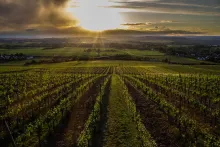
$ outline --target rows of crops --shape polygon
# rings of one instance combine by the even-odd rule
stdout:
[[[153,74],[141,72],[138,74],[133,72],[132,68],[128,68],[130,69],[125,69],[126,73],[124,74],[120,74],[123,78],[130,90],[129,90],[132,96],[135,92],[140,94],[136,96],[136,102],[145,99],[146,103],[142,102],[142,107],[148,107],[150,101],[155,109],[161,112],[161,119],[168,122],[166,132],[172,131],[171,135],[169,134],[163,136],[164,140],[155,136],[155,140],[156,139],[163,144],[168,142],[167,146],[171,143],[180,146],[186,145],[189,146],[219,146],[220,140],[219,136],[220,134],[220,90],[219,86],[220,82],[220,77],[217,75],[199,75],[179,74],[175,75],[159,74]],[[143,115],[144,120],[149,114],[144,115],[144,112],[140,114]],[[155,133],[161,134],[161,130],[157,130],[159,131],[152,134],[155,135]],[[148,124],[150,122],[146,122],[146,129]],[[166,124],[167,123],[162,123],[161,127]],[[150,113],[156,113],[156,110]],[[137,97],[142,97],[142,99],[138,98]],[[142,108],[139,108],[141,112]],[[156,129],[152,130],[156,132]],[[173,134],[177,134],[174,137]],[[139,107],[137,104],[137,108]]]
[[[217,75],[173,74],[160,74],[152,73],[147,69],[140,67],[77,67],[65,69],[37,69],[28,71],[4,73],[0,75],[0,142],[2,146],[75,146],[77,147],[102,146],[108,147],[121,146],[220,146],[220,77]]]

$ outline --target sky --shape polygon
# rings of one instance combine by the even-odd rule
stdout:
[[[112,30],[116,31],[123,30],[123,32],[133,32],[135,31],[153,34],[172,34],[176,35],[183,34],[212,35],[220,35],[220,0],[0,0],[0,35],[32,34],[66,35],[64,34],[71,35],[88,32],[84,30],[95,31]]]

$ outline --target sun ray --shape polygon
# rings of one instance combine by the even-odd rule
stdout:
[[[104,44],[102,33],[100,33],[100,38],[102,47],[105,51],[105,42]]]

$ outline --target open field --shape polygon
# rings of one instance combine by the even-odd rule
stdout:
[[[164,53],[158,51],[152,50],[146,50],[130,49],[126,49],[104,48],[92,48],[72,47],[65,47],[61,48],[48,49],[44,48],[37,48],[15,49],[1,49],[0,52],[2,54],[10,55],[11,54],[21,53],[27,56],[33,56],[35,61],[39,61],[43,60],[46,61],[54,59],[52,58],[60,57],[67,58],[70,60],[95,60],[99,59],[112,60],[129,60],[142,61],[163,62],[166,60],[170,60],[168,61],[175,64],[213,64],[212,62],[204,61],[197,60],[197,59],[182,57],[167,55]]]
[[[95,61],[75,61],[58,63],[48,64],[44,64],[34,65],[24,66],[25,61],[13,62],[11,62],[0,64],[0,73],[2,72],[19,71],[26,70],[30,70],[42,68],[54,69],[58,68],[63,69],[77,67],[113,67],[111,66],[118,67],[130,66],[133,67],[139,67],[147,69],[149,72],[158,73],[195,73],[200,74],[204,73],[209,74],[219,74],[220,72],[220,66],[218,65],[184,65],[168,64],[157,62],[134,61],[129,61],[113,60],[99,60]]]
[[[5,54],[9,54],[22,53],[27,55],[38,56],[76,56],[74,55],[83,56],[98,56],[96,51],[86,52],[86,48],[87,49],[89,48],[73,47],[66,47],[62,48],[47,49],[43,48],[35,48],[17,49],[0,49],[1,53]],[[164,54],[157,51],[144,51],[128,49],[119,50],[110,48],[101,48],[101,56],[108,55],[108,56],[118,54],[129,54],[138,56],[159,55],[164,55]]]
[[[91,146],[102,147],[135,146],[139,147],[162,146],[218,146],[220,137],[220,117],[219,80],[220,69],[219,65],[172,65],[160,63],[133,61],[102,61],[76,61],[51,64],[45,64],[25,66],[20,63],[8,63],[0,66],[1,70],[0,79],[1,86],[0,101],[1,114],[0,135],[0,143],[4,146],[11,146],[14,144],[17,146],[68,146],[87,147]]]

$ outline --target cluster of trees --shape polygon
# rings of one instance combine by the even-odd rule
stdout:
[[[8,54],[10,55],[4,54],[0,54],[0,63],[11,61],[14,61],[25,60],[29,58],[33,58],[31,57],[29,57],[25,55],[22,53],[17,53],[15,54]]]
[[[182,46],[178,47],[174,46],[172,47],[168,47],[164,50],[162,51],[169,55],[179,56],[186,57],[195,58],[199,60],[203,60],[215,62],[220,62],[220,47],[206,46],[200,45],[196,45],[198,46]]]
[[[125,60],[142,61],[147,61],[160,62],[160,60],[156,58],[150,57],[134,56],[127,54],[123,55],[119,54],[117,54],[113,56],[104,56],[92,57],[92,58],[88,56],[80,56],[64,57],[58,56],[49,58],[45,60],[46,59],[39,60],[37,61],[33,59],[34,60],[28,61],[24,64],[26,65],[41,64],[43,64],[58,63],[72,61],[83,61],[100,60]]]
[[[161,51],[165,50],[166,52],[166,49],[167,45],[161,44],[150,43],[136,42],[130,42],[128,43],[110,43],[109,42],[108,47],[112,48],[121,49],[131,49],[146,50],[160,50],[158,51],[162,50]]]
[[[95,43],[92,41],[88,40],[87,42],[83,42],[79,40],[75,39],[71,40],[72,39],[56,39],[51,38],[49,39],[35,39],[37,40],[32,39],[8,40],[0,40],[0,48],[5,49],[13,49],[28,48],[32,48],[34,47],[39,48],[50,49],[66,47],[74,47],[91,48],[96,47],[94,48],[99,48],[103,47],[103,43],[98,41]],[[151,43],[132,41],[134,42],[128,41],[130,42],[122,42],[118,43],[112,42],[105,42],[104,44],[105,48],[127,49],[131,49],[150,50],[154,49],[156,50],[161,47],[163,47],[166,45],[162,44]]]
[[[85,51],[83,52],[89,52],[87,53],[92,52],[101,52],[100,48],[88,48],[83,50]]]

